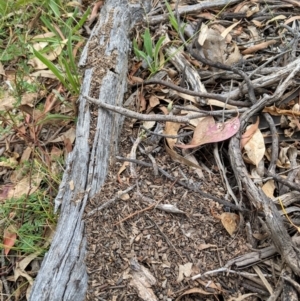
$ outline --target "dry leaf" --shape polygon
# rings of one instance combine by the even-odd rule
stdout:
[[[215,247],[216,249],[217,245],[209,244],[200,244],[197,249],[199,250],[203,250],[208,248]]]
[[[201,25],[201,27],[198,38],[198,42],[200,46],[204,46],[203,45],[208,35],[208,31],[209,29],[207,25],[203,22]]]
[[[195,288],[190,289],[186,291],[175,300],[178,301],[183,297],[183,296],[191,294],[198,294],[206,296],[208,295],[212,295],[214,293],[210,293],[205,291],[200,288],[195,287]]]
[[[183,265],[179,265],[179,272],[177,280],[178,283],[182,281],[184,278],[184,276],[189,277],[190,277],[192,271],[192,267],[193,263],[189,262]]]
[[[268,180],[262,187],[263,192],[270,198],[274,198],[274,191],[276,187],[275,188],[274,180]]]
[[[239,130],[240,124],[240,120],[236,117],[229,120],[224,123],[215,123],[213,116],[208,116],[201,120],[198,124],[194,132],[193,138],[189,145],[176,145],[177,147],[182,148],[194,148],[204,144],[216,142],[223,141],[233,136]]]
[[[184,157],[180,155],[175,151],[169,147],[165,140],[165,149],[166,151],[174,161],[184,164],[188,166],[193,167],[198,169],[202,169],[201,168],[198,163],[198,162],[196,163],[192,161],[191,161],[187,158]]]
[[[233,43],[234,49],[234,51],[233,52],[229,54],[228,58],[225,60],[225,64],[230,65],[230,66],[238,62],[242,59],[242,56],[238,47],[235,43]]]
[[[76,135],[76,129],[73,127],[72,127],[65,132],[61,134],[57,137],[54,139],[50,141],[47,141],[53,143],[62,142],[66,139],[68,138],[69,139],[71,144],[75,141]]]
[[[270,40],[265,42],[246,48],[248,49],[243,50],[242,53],[243,55],[247,54],[251,54],[263,49],[267,48],[267,47],[276,43],[278,42],[275,40]]]
[[[4,254],[7,256],[9,252],[14,245],[17,237],[17,229],[12,225],[11,225],[7,227],[9,228],[4,229],[3,244],[4,250]]]
[[[155,126],[156,122],[154,121],[144,121],[143,123],[143,127],[144,127],[149,130]]]
[[[13,198],[18,198],[25,194],[29,194],[27,195],[34,193],[38,188],[42,179],[42,175],[38,173],[31,176],[29,175],[25,177],[16,184],[8,193],[7,197],[10,198],[15,197]]]
[[[240,149],[243,149],[245,145],[252,137],[258,128],[259,124],[259,117],[257,117],[257,119],[256,123],[251,125],[247,127],[245,133],[241,136],[240,143]]]
[[[275,21],[281,20],[285,20],[287,17],[283,15],[279,15],[271,19],[266,22],[267,25]]]
[[[222,37],[225,38],[226,38],[226,37],[230,32],[232,30],[241,22],[241,20],[237,22],[232,24],[232,25],[225,29],[221,34]]]
[[[181,125],[178,123],[170,122],[166,122],[164,133],[164,134],[169,135],[177,135],[178,133],[178,131]],[[175,144],[177,140],[178,139],[166,138],[168,144],[171,150],[172,149],[173,149]]]
[[[265,147],[263,135],[259,129],[258,128],[251,138],[244,147],[248,157],[254,165],[258,166],[259,163],[262,159],[264,155],[265,151]]]
[[[221,222],[226,230],[230,235],[231,236],[235,233],[238,228],[240,219],[238,215],[234,213],[225,212],[220,215]]]
[[[159,98],[154,95],[152,95],[149,100],[149,104],[151,108],[153,108],[160,104]]]

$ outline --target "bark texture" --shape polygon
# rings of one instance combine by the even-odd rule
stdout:
[[[128,34],[134,23],[142,17],[147,3],[130,4],[125,0],[108,0],[102,8],[99,19],[86,45],[79,65],[85,68],[84,78],[79,99],[79,112],[76,135],[76,142],[73,150],[68,157],[67,164],[55,203],[56,210],[61,207],[60,217],[55,235],[50,248],[44,259],[40,270],[33,286],[30,297],[30,301],[75,301],[80,301],[85,299],[88,277],[85,264],[86,246],[86,240],[84,234],[84,223],[82,218],[87,200],[99,191],[104,182],[109,164],[109,159],[117,150],[119,132],[122,125],[122,118],[117,114],[102,109],[88,103],[84,96],[87,95],[99,98],[107,103],[115,105],[122,105],[123,96],[126,91],[126,86],[128,62],[127,58],[130,45]]]

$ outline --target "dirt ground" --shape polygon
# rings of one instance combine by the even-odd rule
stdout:
[[[212,212],[221,213],[223,206],[181,186],[161,176],[154,177],[152,169],[136,165],[137,179],[130,179],[127,169],[121,176],[122,183],[118,183],[117,174],[122,163],[113,163],[110,168],[107,180],[100,194],[87,205],[86,213],[99,207],[115,197],[117,192],[125,189],[137,181],[142,195],[162,204],[172,204],[185,213],[177,214],[165,212],[155,208],[148,209],[150,204],[145,204],[137,194],[135,188],[122,199],[117,200],[108,207],[86,218],[86,232],[89,246],[87,258],[87,265],[89,277],[89,287],[86,300],[140,300],[136,291],[130,283],[131,279],[128,275],[132,258],[136,259],[141,265],[147,268],[154,277],[156,281],[152,288],[154,293],[159,300],[174,300],[186,291],[196,288],[205,288],[213,294],[205,297],[205,300],[222,300],[227,297],[245,293],[241,277],[233,275],[220,274],[216,277],[192,280],[192,276],[223,267],[228,260],[243,254],[249,250],[246,240],[244,231],[240,230],[231,237],[224,228],[219,219],[215,218]],[[200,180],[196,172],[172,161],[162,149],[156,158],[158,164],[177,179],[189,182],[200,187],[204,191],[224,199],[226,192],[223,186],[208,147],[201,152],[210,172],[203,171],[205,177]],[[130,136],[134,133],[126,121],[120,145],[120,155],[126,157],[131,148]],[[204,300],[194,297],[185,296],[180,300]],[[136,159],[147,160],[142,155],[138,155]]]

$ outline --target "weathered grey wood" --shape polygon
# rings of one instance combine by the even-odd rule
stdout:
[[[75,146],[67,161],[67,165],[59,191],[55,201],[56,211],[61,204],[61,212],[56,232],[50,248],[44,259],[40,270],[33,286],[30,297],[30,301],[58,301],[62,300],[80,301],[85,299],[88,278],[85,265],[86,245],[86,240],[84,236],[84,224],[82,217],[87,200],[95,195],[101,188],[106,176],[110,156],[116,152],[118,137],[122,122],[120,115],[97,108],[92,108],[98,113],[93,115],[91,107],[83,96],[98,90],[100,99],[110,104],[121,105],[123,101],[123,96],[126,91],[126,86],[128,63],[127,58],[130,45],[128,38],[128,32],[135,21],[142,17],[148,2],[131,5],[125,0],[108,0],[102,8],[99,20],[84,50],[80,64],[84,66],[89,62],[86,67],[79,103],[79,113],[76,134],[76,141]],[[89,61],[92,50],[95,63]],[[96,52],[100,49],[104,49],[103,54]],[[111,58],[110,66],[106,63]],[[99,61],[99,55],[103,56]]]
[[[240,151],[240,144],[241,130],[230,140],[229,151],[231,164],[241,192],[242,194],[242,186],[244,187],[248,198],[257,209],[263,210],[265,216],[265,220],[270,232],[272,240],[276,249],[283,259],[296,275],[300,276],[300,249],[296,246],[294,241],[290,237],[284,225],[280,214],[273,201],[265,195],[261,188],[255,185],[249,175]],[[269,95],[265,94],[262,99],[242,114],[240,119],[241,123],[241,129],[244,129],[247,121],[255,114],[266,106],[272,105],[277,102],[288,88],[293,85],[293,79],[295,75],[300,73],[300,65],[291,65],[294,67],[290,71],[288,76],[277,88],[273,95]]]

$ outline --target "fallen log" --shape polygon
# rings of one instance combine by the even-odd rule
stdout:
[[[86,248],[86,240],[84,234],[84,224],[82,218],[87,200],[95,195],[101,188],[105,180],[109,163],[109,158],[115,154],[118,146],[118,137],[122,124],[123,118],[119,115],[89,104],[84,95],[96,97],[110,104],[117,105],[122,105],[123,97],[127,87],[128,52],[130,48],[128,33],[137,20],[141,19],[146,7],[147,3],[128,4],[127,0],[108,0],[102,8],[98,23],[93,30],[83,52],[80,62],[80,66],[85,68],[84,78],[79,99],[79,111],[76,134],[76,141],[73,151],[69,154],[66,167],[55,203],[55,211],[61,206],[60,216],[56,231],[50,249],[45,256],[39,272],[33,286],[29,301],[48,301],[73,300],[80,301],[85,299],[88,277],[85,264]]]

